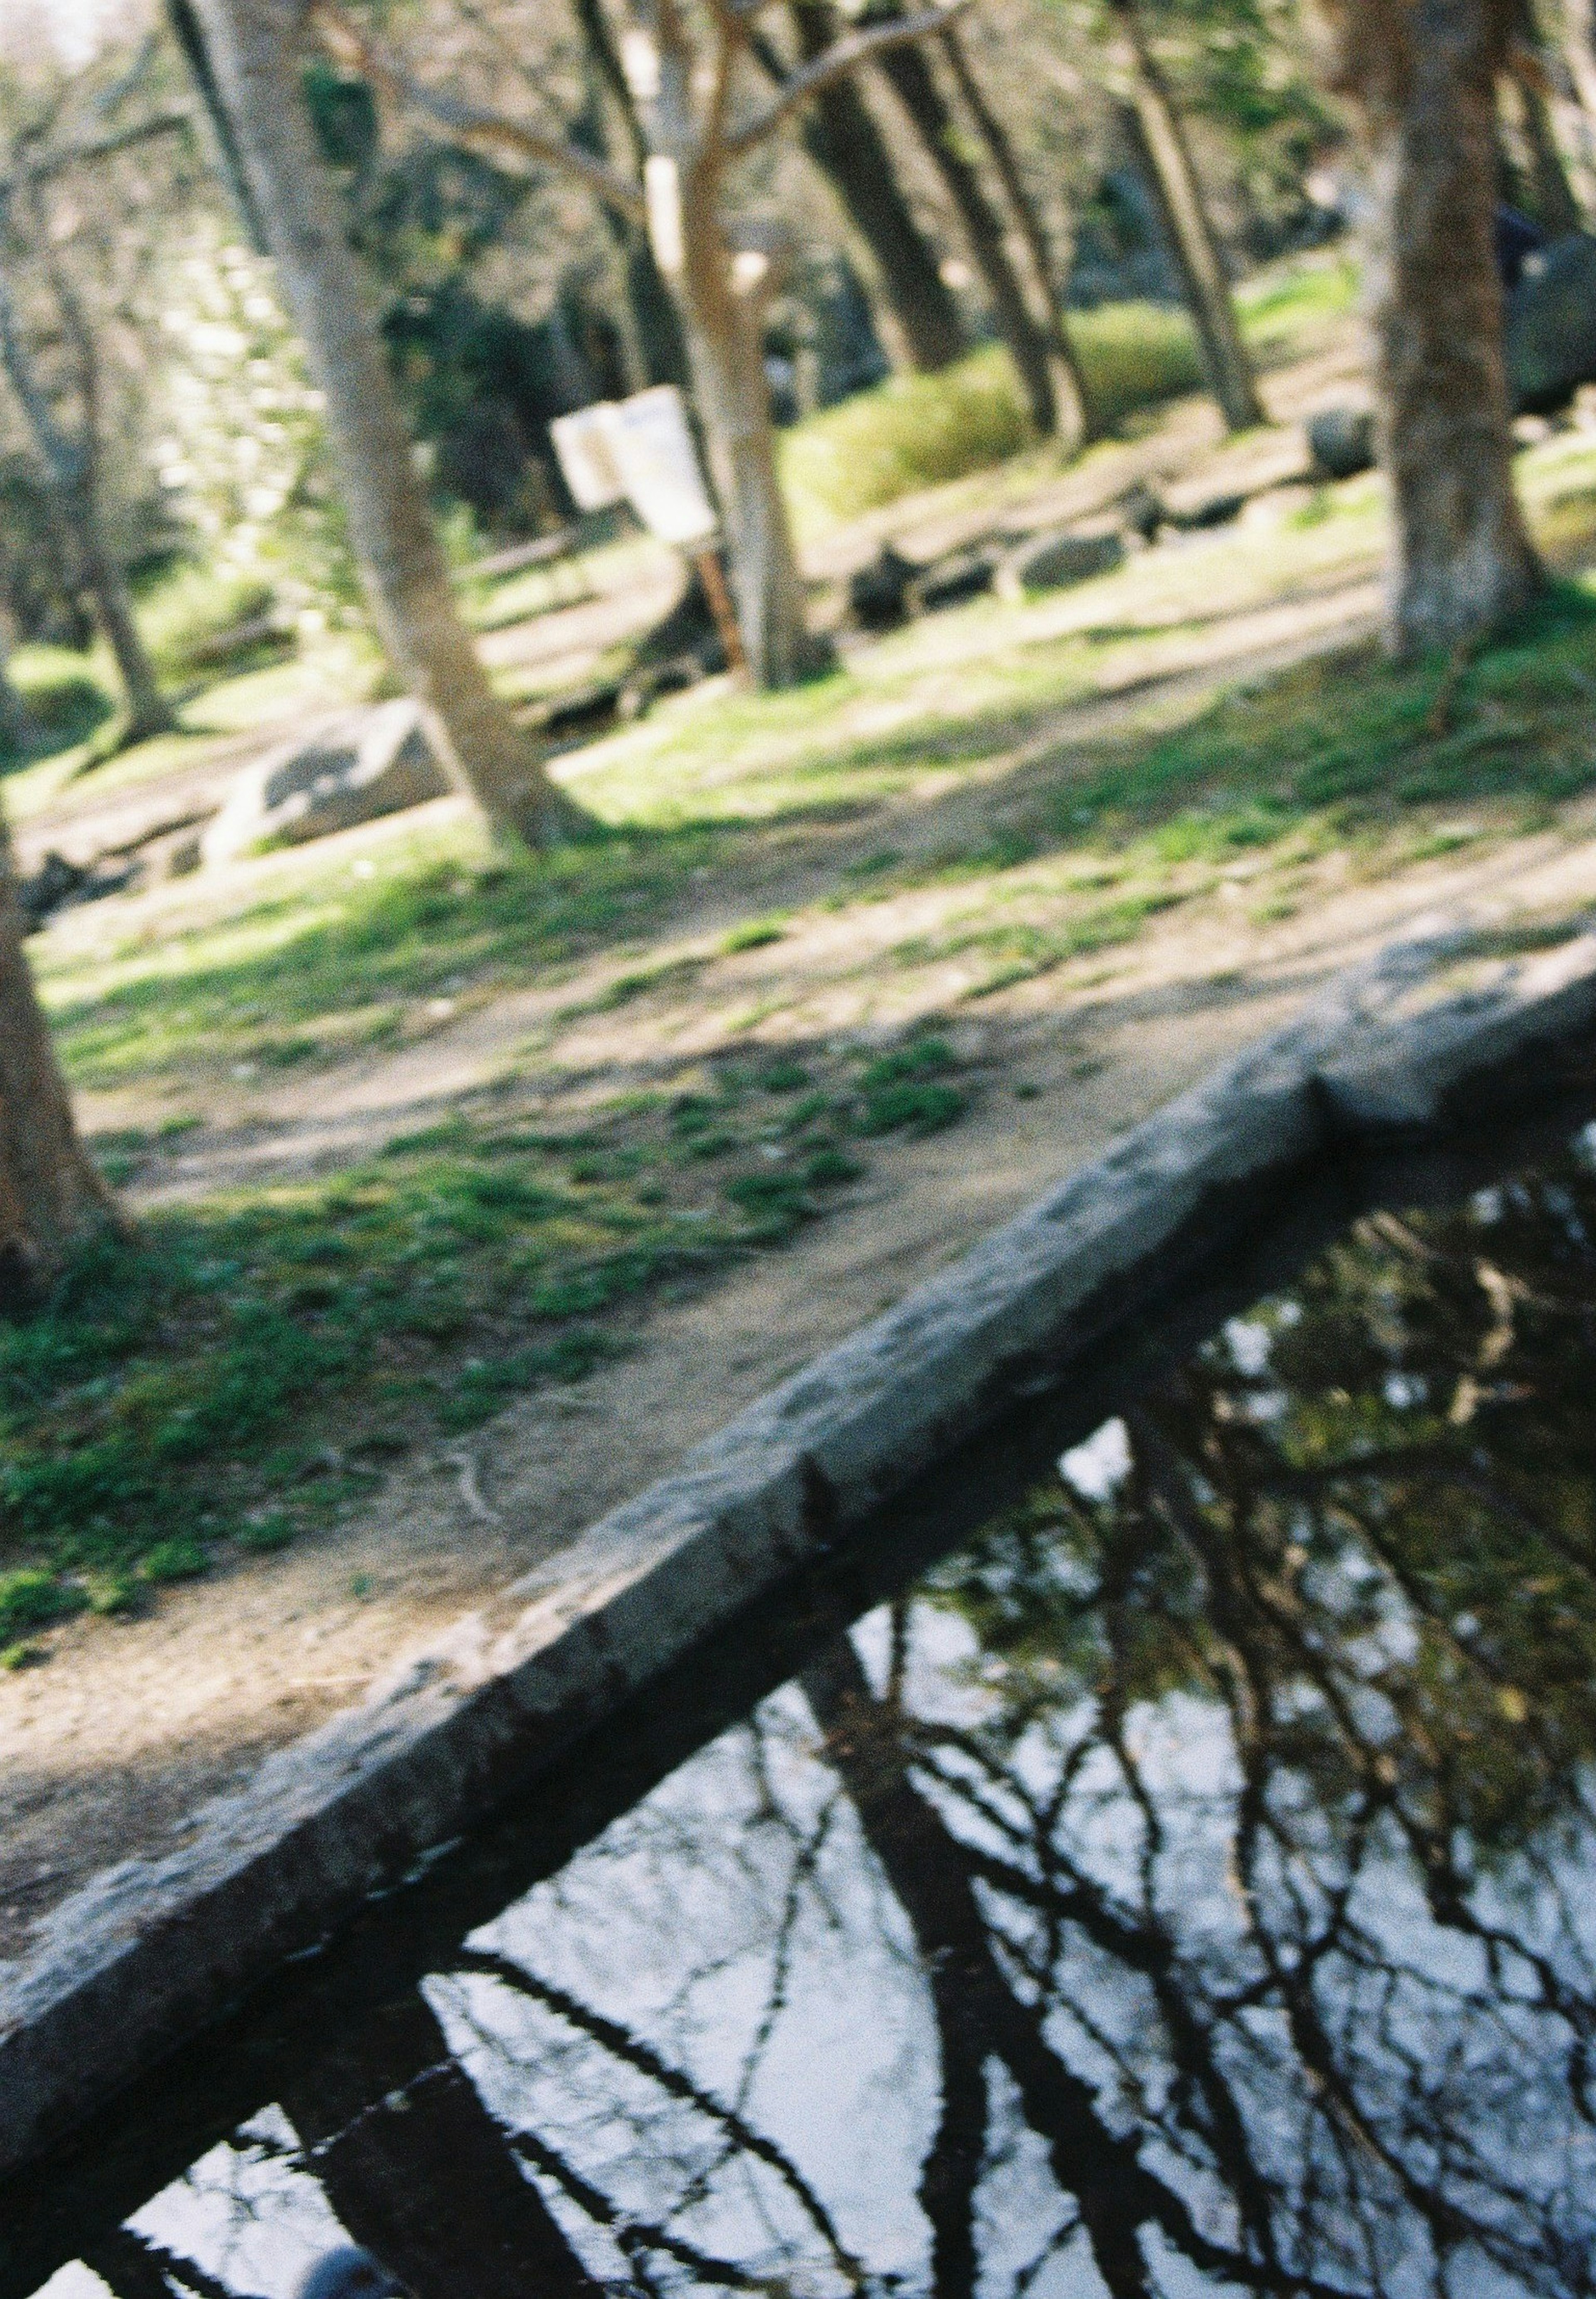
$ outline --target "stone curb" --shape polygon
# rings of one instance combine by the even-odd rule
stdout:
[[[1596,933],[1532,957],[1493,957],[1483,938],[1456,930],[1394,946],[1370,967],[1342,977],[1297,1023],[1255,1046],[1148,1120],[945,1272],[737,1417],[667,1478],[599,1522],[501,1598],[520,1611],[500,1634],[476,1614],[415,1656],[362,1704],[264,1763],[246,1788],[202,1806],[180,1850],[110,1869],[53,1913],[27,1961],[0,1966],[0,2172],[39,2152],[290,1956],[312,1947],[373,1891],[394,1883],[800,1562],[835,1544],[1008,1401],[1056,1382],[1126,1318],[1257,1219],[1261,1195],[1342,1137],[1431,1126],[1525,1057],[1596,1027]]]

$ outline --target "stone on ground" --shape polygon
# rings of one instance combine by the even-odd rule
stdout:
[[[201,842],[203,859],[212,866],[265,846],[307,842],[445,795],[452,787],[412,701],[402,700],[340,714],[322,723],[309,737],[297,736],[245,767]]]
[[[1596,380],[1596,236],[1575,232],[1530,256],[1520,280],[1508,301],[1505,348],[1515,412],[1544,414],[1560,411],[1582,384]]]
[[[1062,531],[1027,539],[1007,555],[997,571],[995,586],[1001,597],[1016,603],[1028,593],[1068,587],[1119,566],[1126,554],[1124,535],[1117,526],[1092,530]]]

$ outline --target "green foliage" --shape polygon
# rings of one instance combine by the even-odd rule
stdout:
[[[868,1063],[860,1078],[860,1107],[858,1122],[861,1133],[876,1134],[903,1129],[923,1133],[940,1130],[958,1118],[966,1106],[963,1092],[947,1082],[945,1074],[957,1066],[952,1049],[943,1038],[923,1034]]]
[[[784,434],[780,444],[784,484],[800,531],[860,515],[917,489],[943,483],[1002,461],[1029,444],[1032,434],[1006,353],[993,348],[977,352],[935,376],[900,375],[804,422]]]
[[[243,571],[223,572],[191,562],[176,568],[140,593],[137,608],[140,628],[159,672],[174,680],[194,676],[209,644],[222,635],[266,616],[277,602],[273,583],[261,574]],[[284,640],[277,637],[254,640],[252,652],[268,655],[279,651]],[[242,657],[232,660],[229,668],[238,668]]]
[[[66,750],[87,740],[113,716],[117,706],[113,693],[84,658],[62,648],[33,646],[19,650],[9,664],[10,677],[40,733],[44,755]]]
[[[990,345],[933,376],[898,376],[792,428],[781,441],[783,477],[799,530],[810,533],[885,505],[912,491],[955,480],[1003,461],[1033,443],[1028,419],[1007,353]],[[1194,336],[1185,312],[1139,300],[1068,313],[1069,329],[1100,422],[1111,428],[1134,412],[1204,387],[1204,374]],[[1238,298],[1243,328],[1257,353],[1286,355],[1324,322],[1342,316],[1357,294],[1357,268],[1343,261],[1318,259],[1269,275]]]

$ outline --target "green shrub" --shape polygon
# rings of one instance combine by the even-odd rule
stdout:
[[[813,531],[896,500],[905,494],[960,477],[1002,461],[1025,447],[1033,436],[1007,354],[995,345],[978,351],[935,376],[901,375],[795,427],[781,441],[784,480],[800,530]]]
[[[53,1573],[27,1567],[0,1574],[0,1645],[6,1645],[32,1630],[44,1627],[82,1608],[82,1596],[62,1583]]]
[[[800,530],[810,533],[890,502],[909,493],[951,481],[999,463],[1032,443],[1034,435],[1008,353],[990,344],[935,375],[901,375],[794,427],[782,440],[784,480]],[[1111,425],[1134,410],[1201,387],[1202,372],[1193,332],[1184,313],[1137,301],[1070,315],[1071,331],[1100,421]]]
[[[1185,312],[1144,302],[1109,304],[1069,316],[1070,331],[1099,422],[1112,425],[1132,411],[1203,388],[1204,376],[1193,332]]]
[[[139,600],[137,610],[140,629],[159,673],[169,678],[183,678],[216,663],[204,658],[215,641],[266,616],[275,602],[272,584],[260,576],[222,575],[209,568],[190,561],[163,577]],[[281,649],[281,636],[248,640],[226,661],[229,668],[266,649]]]
[[[32,646],[20,650],[10,663],[10,677],[38,731],[46,751],[63,751],[88,739],[112,714],[116,706],[112,696],[82,657],[62,648]]]

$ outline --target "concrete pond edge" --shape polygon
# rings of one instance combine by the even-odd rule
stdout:
[[[491,1809],[711,1632],[815,1556],[855,1534],[885,1503],[1018,1397],[1060,1382],[1118,1326],[1241,1234],[1283,1179],[1347,1140],[1426,1133],[1456,1119],[1490,1087],[1596,1029],[1596,934],[1581,925],[1548,948],[1513,948],[1511,936],[1463,927],[1417,934],[1340,979],[1301,1016],[1151,1116],[944,1272],[741,1414],[667,1477],[595,1523],[498,1598],[414,1655],[362,1703],[262,1763],[248,1784],[196,1810],[179,1849],[109,1868],[46,1918],[26,1959],[0,1965],[0,2174],[35,2157],[269,1975]]]

